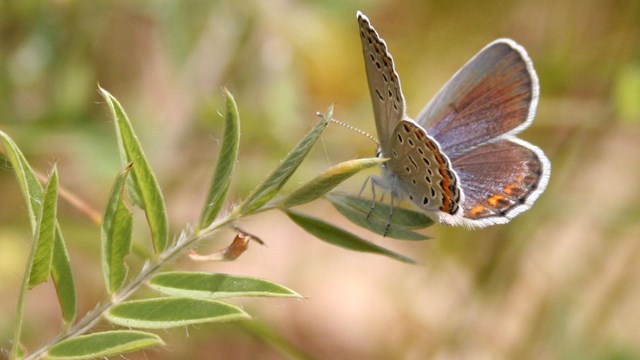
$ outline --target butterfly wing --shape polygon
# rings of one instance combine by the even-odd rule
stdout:
[[[522,140],[514,138],[507,138],[479,146],[458,157],[452,159],[452,166],[460,180],[461,186],[465,195],[465,200],[462,206],[461,217],[444,219],[449,224],[461,224],[476,228],[496,224],[506,223],[515,216],[531,207],[533,203],[546,188],[550,172],[550,162],[539,148]]]
[[[385,165],[385,177],[394,189],[402,189],[402,195],[407,197],[417,206],[435,215],[439,219],[441,214],[454,215],[458,214],[460,210],[460,205],[464,200],[464,196],[461,190],[457,175],[452,169],[450,161],[440,149],[439,145],[417,124],[411,120],[402,120],[394,130],[390,140],[391,150],[390,158]]]
[[[538,100],[539,88],[537,76],[525,49],[510,39],[499,39],[486,46],[455,74],[451,80],[445,85],[420,113],[416,120],[432,136],[438,141],[444,151],[451,159],[466,151],[503,135],[512,135],[526,128],[533,119]]]
[[[389,139],[396,126],[405,116],[405,101],[401,89],[400,81],[395,69],[393,59],[387,50],[386,43],[381,39],[364,14],[358,12],[357,16],[362,44],[366,72],[373,106],[374,114],[382,155],[386,157],[389,155]]]

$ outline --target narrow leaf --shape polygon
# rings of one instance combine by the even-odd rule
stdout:
[[[118,174],[114,182],[103,218],[101,227],[102,263],[102,269],[108,293],[112,294],[119,290],[125,282],[128,271],[124,258],[130,253],[132,244],[132,216],[124,201],[123,196],[127,175],[131,168],[131,164]]]
[[[215,274],[203,272],[166,272],[157,275],[151,279],[149,286],[167,295],[206,299],[219,299],[228,297],[249,296],[292,297],[301,297],[299,294],[285,287],[266,280],[251,277],[222,274]]]
[[[38,232],[38,216],[41,212],[44,193],[42,186],[30,165],[14,141],[5,133],[0,130],[0,139],[13,168],[27,207],[27,211],[34,239]],[[61,308],[63,320],[68,324],[72,323],[76,315],[76,297],[74,281],[70,262],[59,226],[56,225],[56,230],[54,250],[53,254],[52,273]],[[35,248],[35,243],[30,253],[23,279],[16,312],[16,324],[14,328],[13,346],[11,350],[11,358],[17,357],[21,350],[20,338],[24,311],[24,304],[29,283],[30,271],[34,262]]]
[[[377,234],[397,239],[408,240],[425,240],[430,238],[422,234],[415,232],[393,222],[396,212],[401,209],[393,207],[393,217],[388,212],[385,220],[373,214],[369,208],[366,212],[362,209],[352,206],[348,201],[333,201],[330,194],[326,197],[329,198],[334,206],[342,215],[353,223],[369,230]]]
[[[285,210],[285,213],[298,225],[311,234],[328,243],[348,249],[356,251],[374,253],[384,255],[408,263],[415,263],[414,260],[368,241],[328,223],[321,220],[293,210]]]
[[[57,170],[55,164],[49,179],[45,192],[40,216],[38,217],[36,238],[34,240],[33,245],[35,248],[35,252],[29,275],[29,289],[48,280],[51,271],[53,255],[57,208],[58,186],[58,179]]]
[[[307,155],[311,148],[327,126],[332,116],[332,108],[329,108],[327,112],[318,123],[305,137],[301,142],[297,144],[294,148],[285,158],[280,165],[262,184],[257,187],[239,208],[239,213],[245,215],[253,212],[261,207],[274,197],[295,171]]]
[[[341,192],[333,192],[325,196],[333,205],[339,204],[344,207],[348,207],[360,213],[367,214],[371,213],[368,217],[380,219],[383,221],[388,222],[391,209],[390,205],[377,201],[373,202],[373,200],[364,198]],[[393,215],[391,219],[392,224],[411,229],[424,228],[433,225],[434,221],[425,214],[425,213],[404,208],[393,207]]]
[[[105,99],[113,115],[123,167],[133,162],[133,167],[129,179],[128,186],[132,200],[144,210],[151,233],[154,251],[159,254],[168,246],[168,222],[166,208],[162,193],[156,178],[144,154],[142,147],[124,110],[117,100],[104,89],[100,88],[100,92]]]
[[[12,139],[4,132],[0,131],[0,139],[4,145],[8,157],[15,172],[19,185],[27,206],[29,218],[32,230],[32,234],[36,235],[37,217],[41,210],[41,204],[43,197],[43,189],[37,177],[24,156]]]
[[[55,242],[53,254],[52,275],[61,309],[62,317],[66,324],[69,325],[73,323],[77,313],[77,298],[74,280],[70,260],[59,225],[56,224],[56,229]]]
[[[46,359],[62,359],[75,360],[101,358],[109,357],[140,350],[164,344],[161,338],[154,334],[140,331],[122,330],[102,332],[79,336],[62,341],[52,346],[44,357]]]
[[[130,301],[119,304],[110,309],[105,315],[108,320],[115,324],[127,327],[156,329],[177,327],[200,323],[238,320],[248,318],[248,314],[238,307],[217,301],[186,298],[156,298]]]
[[[213,221],[219,212],[223,204],[230,185],[231,178],[237,159],[238,154],[240,133],[238,109],[234,99],[227,89],[223,89],[226,100],[226,107],[224,136],[221,145],[216,167],[208,193],[203,211],[200,218],[200,227],[205,228]]]
[[[366,158],[347,161],[334,166],[326,170],[318,176],[301,187],[289,195],[283,202],[283,206],[289,208],[310,202],[322,196],[353,175],[363,170],[380,164],[386,161],[386,159],[378,158]]]

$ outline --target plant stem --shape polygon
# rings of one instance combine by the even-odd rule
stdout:
[[[84,334],[94,326],[101,318],[103,314],[116,305],[126,300],[138,290],[146,281],[179,256],[192,247],[197,244],[197,242],[210,236],[219,229],[233,222],[239,216],[232,212],[222,219],[215,221],[208,227],[190,235],[175,244],[160,255],[158,262],[144,267],[135,279],[117,293],[108,301],[100,304],[65,332],[52,340],[25,358],[25,360],[34,360],[39,358],[49,350],[54,345],[64,340]],[[19,305],[19,314],[24,305],[24,299],[21,298]],[[15,349],[18,344],[14,339],[14,344],[13,348]],[[16,332],[19,338],[18,329]]]
[[[23,321],[24,317],[24,311],[26,298],[26,294],[28,290],[28,286],[34,254],[35,246],[32,246],[32,248],[27,265],[25,271],[25,275],[22,282],[21,289],[19,296],[17,308],[16,313],[16,325],[15,325],[13,341],[10,355],[9,356],[10,359],[17,359],[19,351],[22,326]]]

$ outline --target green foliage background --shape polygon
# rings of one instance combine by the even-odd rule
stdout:
[[[224,104],[220,88],[225,85],[235,95],[242,121],[240,158],[229,195],[240,200],[316,122],[314,114],[335,102],[335,117],[370,132],[374,129],[354,11],[363,10],[388,44],[402,80],[410,114],[415,115],[458,68],[487,43],[498,37],[511,37],[527,48],[541,81],[541,97],[534,125],[521,136],[544,149],[553,163],[550,185],[535,206],[508,225],[475,231],[434,226],[427,232],[436,239],[420,243],[395,242],[362,232],[363,236],[419,259],[423,265],[409,266],[383,257],[350,252],[316,241],[277,212],[262,214],[241,225],[267,242],[268,247],[253,247],[233,264],[195,264],[183,261],[181,267],[264,277],[290,287],[309,299],[278,302],[250,299],[240,302],[259,320],[270,324],[293,344],[320,358],[423,358],[427,357],[588,358],[640,358],[640,93],[640,1],[633,1],[376,1],[58,1],[3,1],[0,5],[0,127],[16,141],[34,167],[44,173],[56,158],[61,183],[102,212],[112,179],[120,168],[110,115],[97,90],[98,82],[124,104],[164,189],[173,234],[198,219],[222,133]],[[0,292],[0,347],[7,349],[20,277],[31,241],[23,201],[11,170],[0,163]],[[152,358],[277,358],[281,355],[266,344],[230,325],[205,325],[195,329],[170,331],[166,348],[146,352]],[[71,255],[80,295],[79,314],[87,312],[104,295],[99,265],[99,228],[62,200],[58,213]],[[289,184],[291,188],[339,161],[372,155],[376,148],[367,138],[333,126]],[[58,313],[53,287],[41,286],[29,295],[25,342],[39,345],[58,330]],[[325,203],[318,201],[304,210],[359,232]],[[139,213],[134,241],[140,246],[148,235]],[[210,243],[210,250],[225,247],[234,236],[231,232]],[[346,183],[341,189],[357,193],[365,175]]]

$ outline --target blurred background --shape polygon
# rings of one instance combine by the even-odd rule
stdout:
[[[242,130],[240,156],[229,199],[237,203],[278,164],[280,159],[317,121],[314,113],[335,103],[334,117],[375,134],[355,15],[363,10],[390,47],[401,78],[410,116],[416,115],[452,74],[486,44],[498,37],[511,37],[526,48],[540,77],[541,94],[537,118],[521,137],[541,147],[553,163],[549,187],[532,209],[506,225],[473,231],[435,225],[425,231],[435,239],[412,244],[373,235],[346,222],[323,200],[302,209],[380,244],[418,259],[421,265],[411,266],[380,256],[350,252],[316,240],[275,211],[244,220],[241,227],[261,237],[268,246],[253,246],[234,263],[195,263],[183,258],[173,269],[193,269],[258,276],[281,283],[306,296],[306,300],[266,299],[236,300],[261,324],[312,357],[327,359],[526,358],[640,359],[640,0],[455,1],[173,1],[4,1],[0,3],[0,128],[15,140],[36,170],[46,173],[57,160],[61,183],[101,214],[112,182],[120,168],[112,120],[97,90],[98,83],[118,98],[128,112],[165,193],[173,235],[196,221],[210,180],[222,133],[223,85],[234,94],[239,106]],[[3,156],[0,169],[0,348],[9,349],[18,291],[31,240],[24,202],[13,174]],[[195,326],[159,332],[169,345],[132,355],[128,359],[228,358],[239,359],[278,359],[285,356],[268,342],[233,324]],[[99,228],[71,205],[61,200],[58,213],[72,259],[79,293],[80,317],[105,296],[99,264]],[[362,135],[331,125],[284,192],[339,161],[374,155],[376,145]],[[59,311],[51,283],[29,292],[25,343],[32,350],[60,331]],[[201,246],[203,253],[227,246],[234,236],[230,230]],[[136,243],[146,247],[148,235],[142,214],[137,211]],[[377,169],[344,182],[340,189],[357,193],[366,177]],[[134,271],[140,267],[139,258],[130,256]]]

